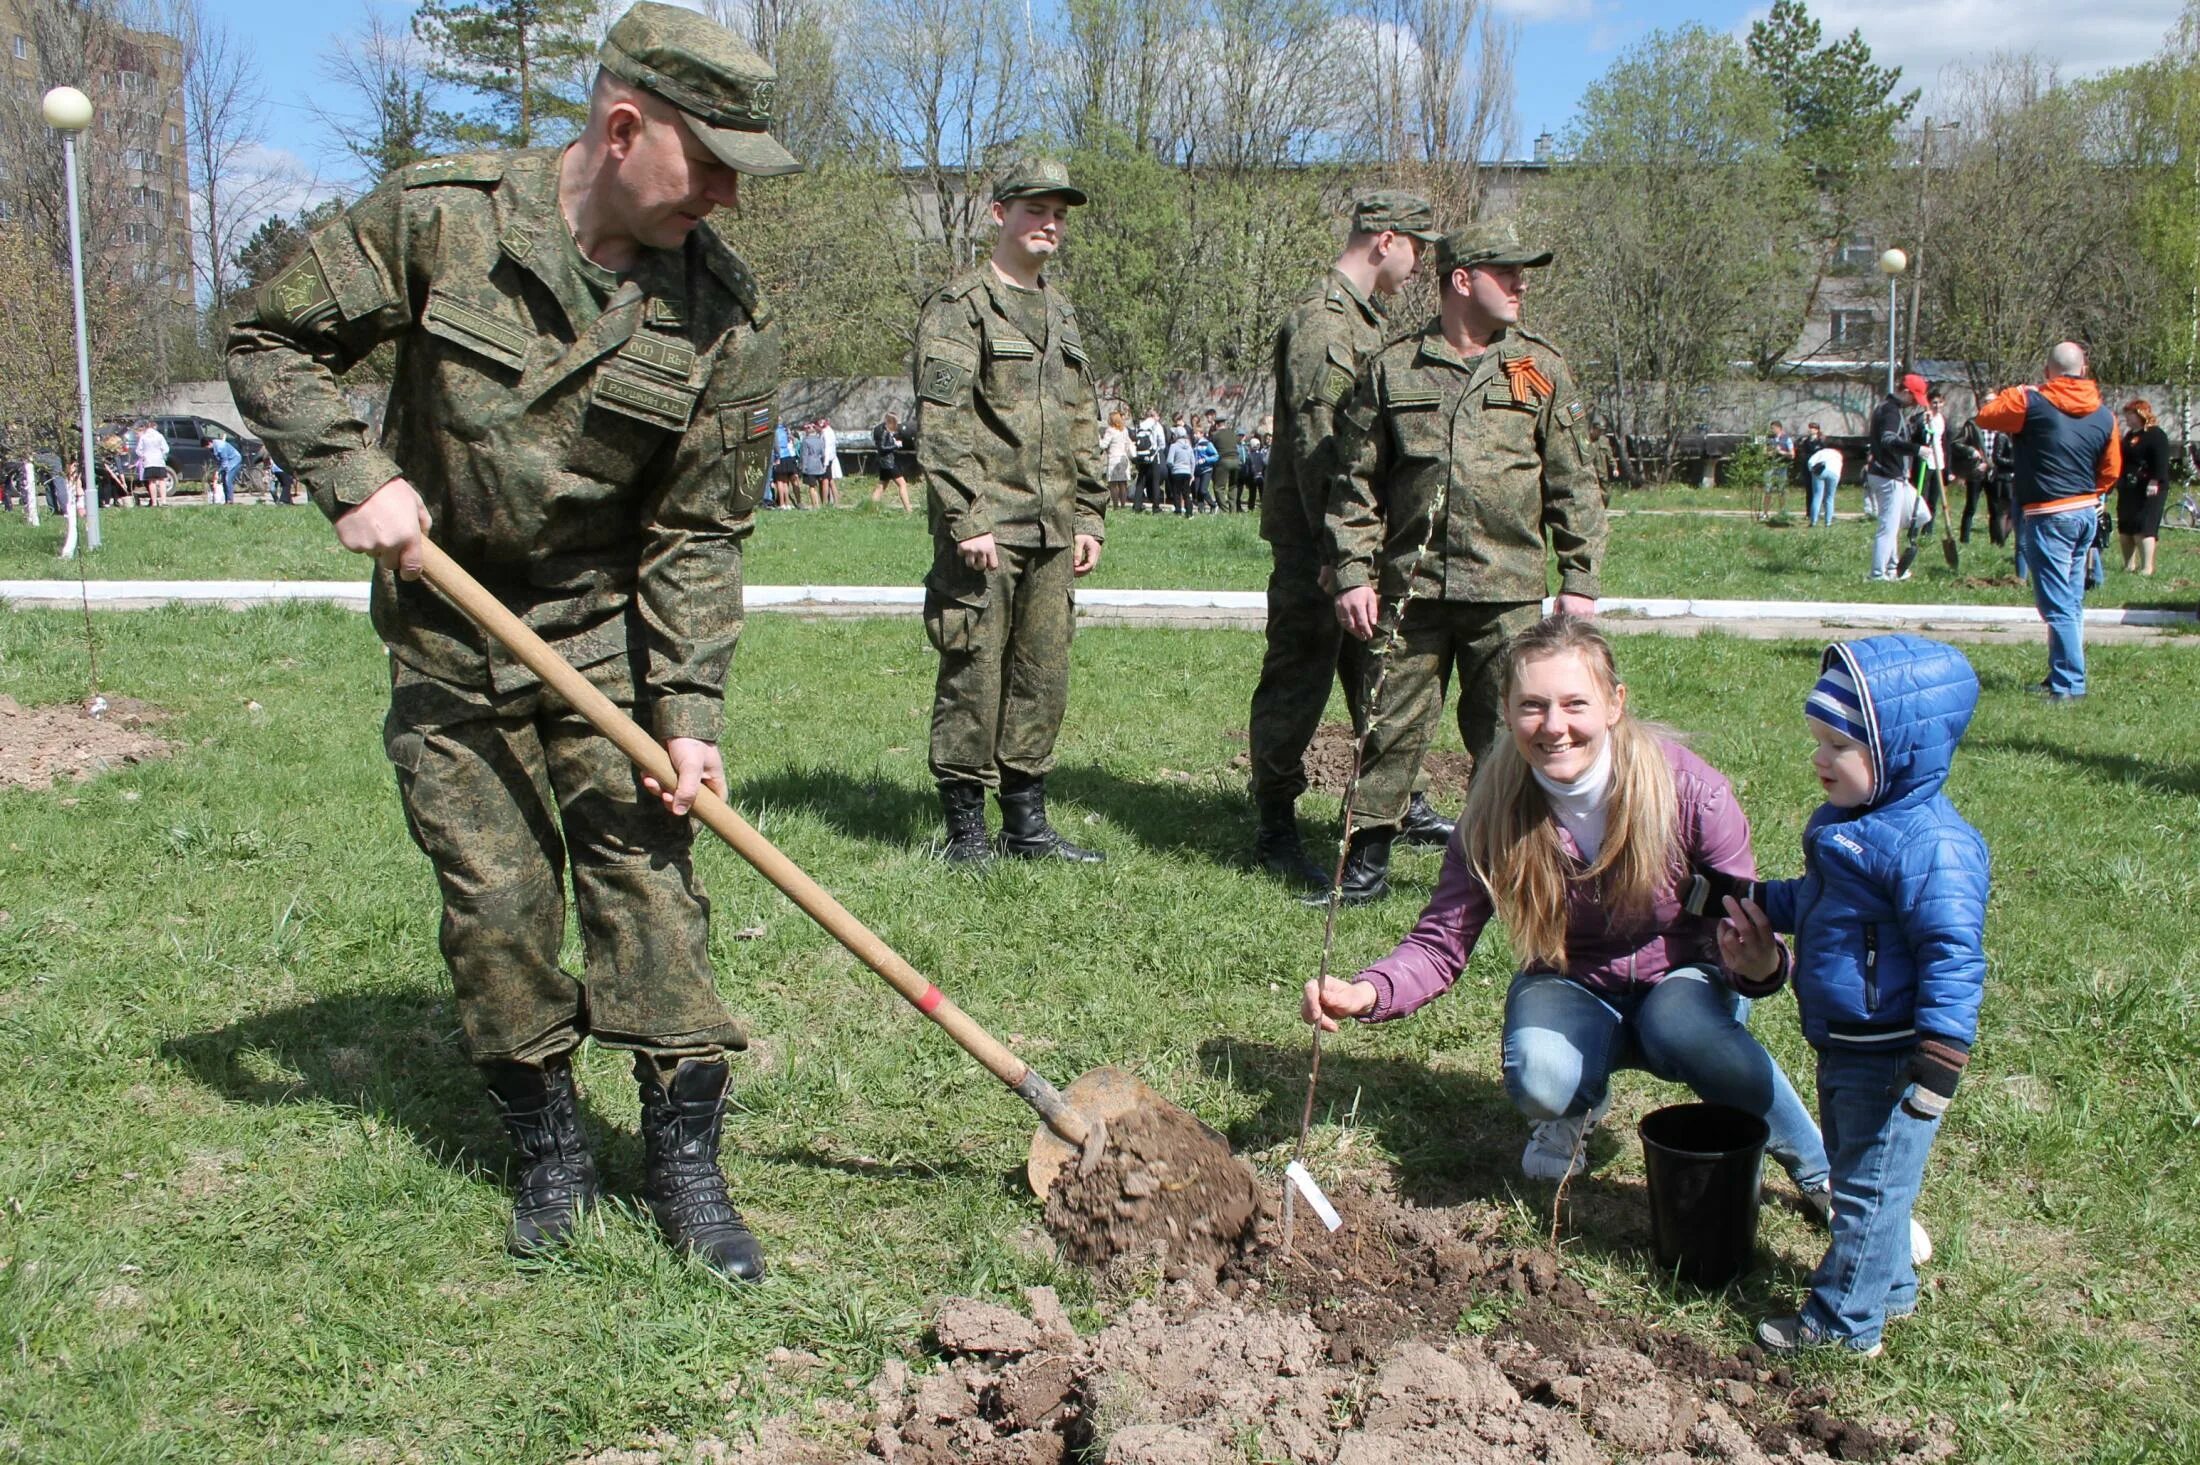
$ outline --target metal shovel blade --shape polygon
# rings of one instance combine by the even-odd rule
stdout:
[[[1226,1138],[1169,1101],[1129,1071],[1105,1066],[1081,1075],[1062,1092],[1066,1103],[1088,1119],[1112,1129],[1117,1121],[1135,1111],[1183,1113],[1226,1149]],[[1032,1138],[1026,1168],[1027,1179],[1034,1194],[1043,1201],[1066,1169],[1076,1166],[1082,1152],[1042,1124]]]

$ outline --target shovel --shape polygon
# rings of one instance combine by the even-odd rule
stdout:
[[[967,1015],[758,832],[708,787],[699,789],[692,808],[698,818],[850,952],[868,966],[1035,1111],[1043,1121],[1031,1142],[1025,1173],[1034,1193],[1044,1201],[1063,1171],[1073,1163],[1089,1172],[1106,1146],[1107,1124],[1137,1110],[1180,1111],[1132,1074],[1116,1068],[1095,1068],[1061,1092]],[[651,777],[668,790],[678,782],[666,751],[432,541],[422,540],[423,575],[426,581],[504,646]]]

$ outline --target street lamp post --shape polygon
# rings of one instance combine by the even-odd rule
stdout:
[[[61,86],[46,92],[41,108],[48,125],[61,134],[68,217],[80,423],[80,479],[87,552],[101,545],[97,470],[93,454],[93,426],[81,249],[81,235],[75,145],[76,136],[90,126],[94,110],[88,97],[75,87]]]
[[[1897,280],[1908,268],[1908,257],[1901,249],[1890,248],[1879,256],[1878,267],[1887,280],[1888,295],[1886,380],[1888,394],[1893,396],[1896,386],[1897,358],[1896,348]]]

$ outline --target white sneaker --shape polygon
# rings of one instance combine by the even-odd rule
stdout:
[[[1919,1222],[1913,1217],[1910,1221],[1910,1240],[1913,1267],[1923,1265],[1929,1261],[1933,1255],[1933,1244],[1929,1235]]]
[[[1586,1137],[1610,1108],[1609,1092],[1603,1101],[1583,1115],[1536,1122],[1533,1126],[1530,1139],[1523,1152],[1521,1163],[1523,1172],[1529,1179],[1556,1182],[1580,1173],[1586,1166]]]

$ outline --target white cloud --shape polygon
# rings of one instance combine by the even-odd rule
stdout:
[[[1830,41],[1858,29],[1879,63],[1901,65],[1904,88],[1921,87],[1928,107],[1945,95],[1944,69],[1982,62],[1995,52],[2038,53],[2067,80],[2142,62],[2157,54],[2176,18],[2176,0],[2092,0],[2080,9],[2058,0],[1914,0],[1893,6],[1878,0],[1813,0],[1810,9]],[[1743,18],[1735,34],[1746,37],[1749,25],[1767,15],[1770,6],[1756,9]]]
[[[1528,24],[1533,24],[1557,20],[1586,18],[1593,13],[1594,7],[1592,0],[1493,0],[1496,10]]]

